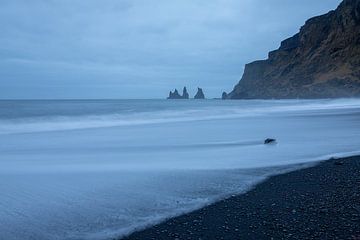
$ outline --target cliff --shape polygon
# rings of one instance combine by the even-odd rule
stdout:
[[[279,49],[274,51],[270,52],[267,60],[256,61],[246,65],[243,76],[232,92],[224,96],[229,99],[239,99],[306,98],[358,97],[360,97],[360,0],[344,0],[335,11],[331,11],[327,14],[309,19],[301,29],[299,33],[288,39],[283,41]]]

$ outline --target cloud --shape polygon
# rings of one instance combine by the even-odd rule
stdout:
[[[2,0],[0,4],[0,20],[2,24],[2,30],[0,34],[0,96],[11,98],[38,98],[45,97],[58,98],[86,98],[90,96],[102,98],[115,97],[163,97],[169,89],[186,85],[194,89],[198,85],[205,88],[213,96],[219,96],[223,90],[230,90],[241,76],[244,64],[259,58],[265,58],[268,51],[278,47],[281,40],[294,34],[308,17],[323,13],[336,7],[340,0],[299,1],[283,0],[215,0],[211,1],[199,0],[159,0],[155,1],[139,0],[31,0]],[[19,91],[20,86],[25,86],[30,91]],[[62,88],[54,90],[54,82]],[[110,87],[118,91],[105,91]],[[98,92],[98,88],[105,89]]]

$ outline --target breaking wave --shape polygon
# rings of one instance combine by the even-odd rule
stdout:
[[[78,105],[78,109],[74,109],[75,114],[58,112],[50,113],[45,112],[38,116],[29,116],[25,113],[19,116],[8,118],[5,114],[0,115],[0,134],[53,131],[58,131],[82,129],[127,126],[151,124],[163,124],[177,122],[183,122],[200,121],[222,119],[229,119],[260,116],[264,115],[285,113],[289,114],[293,113],[300,114],[305,111],[308,116],[312,112],[315,114],[321,114],[321,111],[330,109],[334,110],[359,108],[360,104],[360,99],[339,99],[337,100],[317,100],[299,101],[295,100],[253,101],[233,101],[228,104],[221,103],[210,106],[203,102],[200,104],[195,104],[191,101],[182,107],[175,110],[171,102],[162,101],[163,107],[153,111],[149,111],[136,105],[129,109],[124,109],[110,108],[104,113],[98,109],[92,109],[96,112],[102,112],[102,114],[92,114],[88,110],[82,114],[82,108],[86,106],[86,103]],[[132,100],[118,100],[121,101],[128,101],[128,106],[132,105]],[[6,112],[7,105],[1,104],[3,110]],[[102,105],[97,107],[101,109]]]

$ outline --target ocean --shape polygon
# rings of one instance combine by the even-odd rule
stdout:
[[[271,175],[312,164],[333,157],[360,154],[360,99],[318,100],[248,100],[244,101],[194,100],[1,100],[0,105],[0,240],[27,239],[109,239],[127,234],[173,216],[188,212],[234,194],[242,193]],[[277,138],[277,144],[263,145],[265,138]]]

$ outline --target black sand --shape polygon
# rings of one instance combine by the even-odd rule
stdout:
[[[352,157],[343,159],[326,161],[314,167],[272,177],[268,180],[258,185],[248,193],[230,198],[196,211],[170,220],[145,230],[133,234],[124,239],[252,239],[256,240],[263,239],[360,239],[360,157]]]

